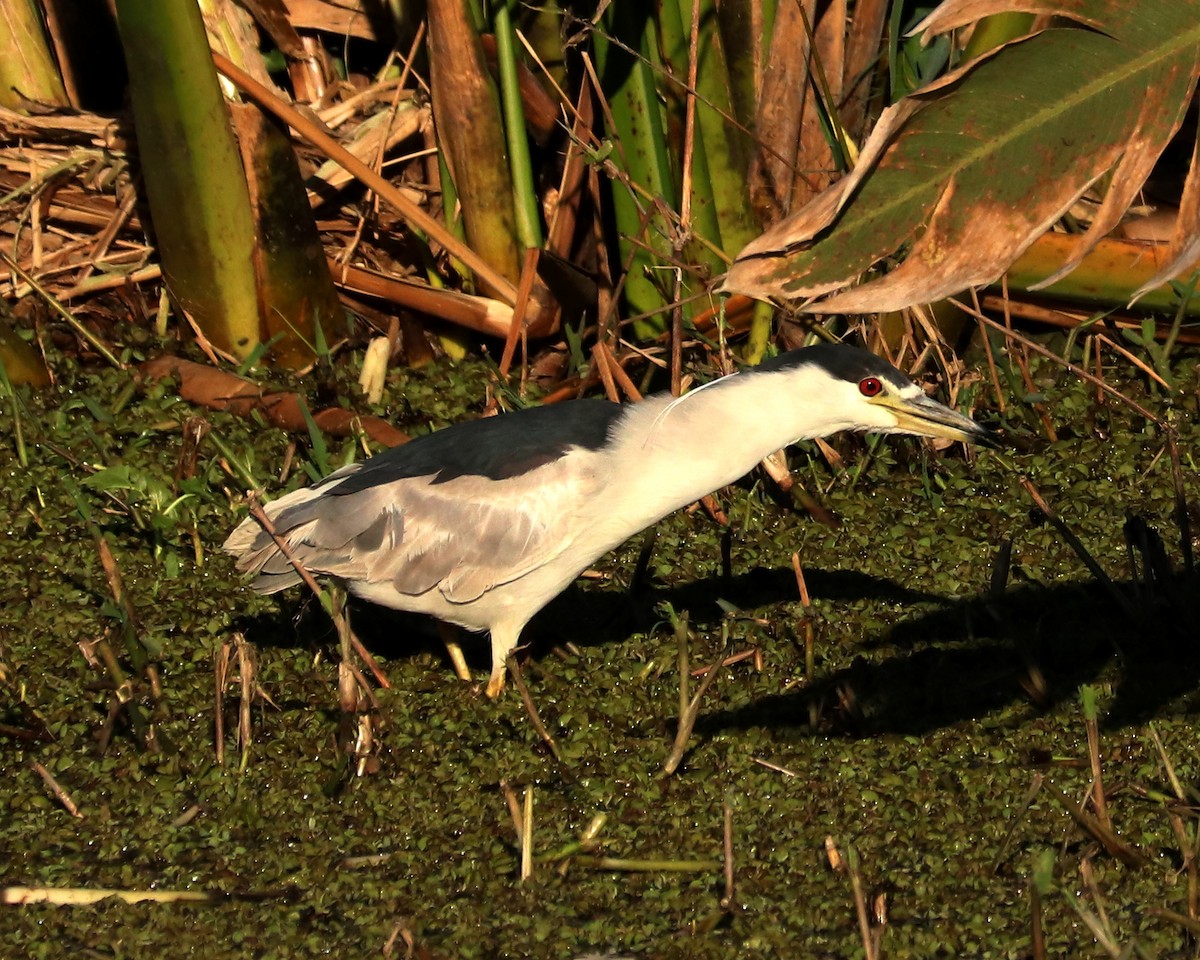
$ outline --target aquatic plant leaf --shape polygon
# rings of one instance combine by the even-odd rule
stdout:
[[[1060,14],[1074,21],[1017,41],[986,60],[974,61],[885,111],[852,173],[743,249],[724,282],[724,290],[760,297],[822,298],[808,307],[819,312],[892,310],[948,296],[968,286],[992,282],[1088,189],[1106,177],[1103,202],[1075,257],[1042,283],[1052,283],[1072,268],[1123,215],[1182,119],[1200,73],[1200,24],[1195,4],[1154,0],[1128,10],[1117,0],[1063,0],[1057,3],[1009,3],[950,0],[923,24],[927,36],[1003,9]],[[901,264],[886,275],[848,292],[837,293],[885,258],[898,258]],[[1180,224],[1175,263],[1186,264],[1187,227]]]

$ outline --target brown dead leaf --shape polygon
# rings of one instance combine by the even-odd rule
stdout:
[[[258,384],[237,375],[206,365],[173,357],[159,357],[141,365],[139,372],[142,377],[152,380],[170,376],[177,380],[181,397],[189,402],[215,410],[228,411],[247,418],[256,410],[271,424],[292,431],[307,431],[301,396],[291,391],[264,392]],[[379,417],[358,414],[341,407],[333,407],[313,413],[312,417],[317,426],[326,433],[338,436],[352,435],[360,431],[375,441],[389,447],[409,441],[407,435]]]

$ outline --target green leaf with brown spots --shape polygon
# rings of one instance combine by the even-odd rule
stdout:
[[[1194,0],[1153,0],[1133,5],[1117,0],[1068,0],[1016,3],[993,0],[949,0],[923,24],[927,37],[999,11],[1016,9],[1061,15],[1055,26],[1002,48],[995,56],[971,63],[886,110],[865,146],[855,171],[743,249],[727,277],[723,289],[760,297],[822,298],[808,308],[818,312],[885,311],[943,298],[969,286],[992,282],[1090,187],[1101,188],[1104,199],[1077,253],[1047,284],[1071,269],[1125,213],[1166,144],[1179,128],[1200,72],[1200,5]],[[1198,177],[1193,163],[1168,261],[1177,274],[1195,255]],[[874,265],[890,257],[900,262],[892,271],[850,291],[840,292]]]

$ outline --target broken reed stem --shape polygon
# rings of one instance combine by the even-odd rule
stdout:
[[[796,772],[785,767],[760,758],[754,757],[752,761],[768,769],[781,774],[789,778],[793,778],[797,776]]]
[[[234,633],[234,643],[238,658],[240,686],[239,719],[237,736],[241,755],[240,769],[244,771],[248,765],[251,740],[251,708],[257,671],[251,648],[242,633]]]
[[[688,612],[686,611],[675,621],[674,626],[677,645],[677,662],[680,676],[679,695],[679,723],[681,728],[690,702],[690,682],[688,639]]]
[[[609,354],[610,364],[610,372],[614,380],[630,402],[640,402],[643,398],[642,394],[627,373],[618,358],[610,352],[606,345],[605,350]]]
[[[357,685],[357,689],[365,698],[370,708],[374,710],[380,710],[380,704],[369,685],[364,675],[358,667],[352,662],[347,661],[347,668]]]
[[[104,535],[97,531],[95,537],[98,553],[113,599],[122,612],[124,619],[122,632],[128,648],[127,652],[136,669],[144,674],[151,687],[152,696],[156,698],[162,693],[154,664],[149,661],[148,653],[138,634],[136,612],[125,588],[118,564]]]
[[[280,537],[256,496],[251,495],[246,499],[249,512],[273,541],[281,553],[317,598],[334,622],[339,638],[346,637],[354,650],[368,667],[381,687],[391,689],[390,682],[376,661],[350,629],[343,610],[333,604],[327,592],[322,590],[312,575],[301,563],[285,540]]]
[[[1082,829],[1095,839],[1111,854],[1127,866],[1138,869],[1149,866],[1151,862],[1149,858],[1123,840],[1098,820],[1081,809],[1066,796],[1062,791],[1047,782],[1044,787],[1052,797]]]
[[[629,402],[639,402],[644,398],[607,344],[601,340],[592,347],[595,372],[605,387],[606,396],[614,402],[622,402],[619,394],[623,393]]]
[[[362,701],[353,665],[353,653],[352,634],[344,608],[344,595],[341,589],[330,590],[327,611],[337,610],[337,616],[333,618],[339,641],[339,664],[338,679],[339,705],[344,715],[358,713]]]
[[[602,342],[598,342],[592,346],[593,368],[596,374],[603,385],[607,399],[615,404],[620,402],[615,382],[613,378],[608,354],[604,349]]]
[[[1148,726],[1151,735],[1165,768],[1169,781],[1176,796],[1181,802],[1186,802],[1185,794],[1181,783],[1177,776],[1174,766],[1152,721]]]
[[[514,825],[518,848],[522,846],[523,828],[523,817],[520,803],[514,791],[506,779],[500,779],[499,788],[505,801]]]
[[[1181,816],[1169,807],[1166,810],[1169,822],[1176,839],[1187,878],[1187,892],[1188,914],[1196,924],[1200,924],[1200,865],[1197,860],[1200,853],[1200,840],[1195,836],[1190,836]],[[1149,730],[1176,798],[1183,804],[1187,803],[1185,792],[1175,770],[1174,766],[1154,725],[1150,722]],[[1200,828],[1196,829],[1195,834],[1200,834]],[[1194,932],[1200,932],[1199,925]]]
[[[1178,445],[1178,437],[1176,429],[1172,426],[1167,431],[1167,443],[1171,462],[1174,493],[1174,513],[1180,536],[1180,545],[1184,563],[1184,571],[1190,577],[1194,571],[1194,563],[1190,522]]]
[[[856,851],[852,846],[847,849],[846,863],[851,882],[860,934],[867,960],[879,960],[879,942],[871,925],[868,907],[860,873],[858,867],[859,859]]]
[[[522,699],[531,722],[538,735],[547,746],[557,762],[561,765],[563,761],[555,741],[544,725],[526,684],[520,667],[515,656],[511,654],[507,660],[506,666]]]
[[[526,248],[509,330],[506,336],[499,368],[499,376],[507,381],[517,343],[526,327],[526,310],[537,275],[537,267],[540,250],[536,248]]]
[[[1016,360],[1019,369],[1026,389],[1029,394],[1036,394],[1037,390],[1031,375],[1029,368],[1027,348],[1022,344],[1020,349],[1014,352],[1010,350],[1010,357]],[[1057,442],[1058,437],[1044,403],[1035,401],[1032,405],[1042,421],[1044,430],[1048,439],[1052,442]],[[1007,284],[1007,274],[1001,277],[1001,294],[1003,306],[1004,325],[1009,334],[1012,335],[1012,321]]]
[[[31,768],[42,780],[46,786],[72,817],[79,819],[85,818],[68,793],[57,781],[44,765],[36,760],[30,760]]]
[[[1136,619],[1136,613],[1132,605],[1086,548],[1082,542],[1057,515],[1027,476],[1021,476],[1020,482],[1038,508],[1076,554],[1098,583],[1102,585],[1125,614],[1132,619]]]
[[[215,692],[214,715],[214,730],[216,761],[219,766],[223,766],[225,758],[224,751],[224,692],[228,677],[228,671],[232,650],[232,644],[226,640],[214,654],[214,680]]]
[[[100,735],[99,746],[102,753],[106,752],[119,714],[124,710],[128,716],[135,738],[148,749],[155,750],[156,746],[153,727],[144,714],[140,705],[134,701],[134,683],[126,677],[114,652],[106,637],[101,637],[90,646],[90,650],[97,658],[92,658],[82,642],[79,646],[92,666],[103,665],[113,692],[108,717]]]
[[[597,839],[606,821],[605,814],[595,814],[576,840],[570,841],[558,849],[542,855],[535,860],[541,864],[557,864],[559,876],[565,876],[575,857],[582,853],[592,854],[598,846]]]
[[[98,745],[101,755],[106,754],[116,727],[116,722],[125,705],[118,697],[114,697],[109,703],[108,714],[98,737]],[[134,713],[131,709],[131,719]]]
[[[1098,819],[1108,830],[1112,831],[1112,824],[1108,813],[1102,775],[1095,688],[1085,684],[1081,689],[1092,781],[1092,802]]]
[[[1151,367],[1135,355],[1102,333],[1095,333],[1095,339],[1117,353],[1125,360],[1133,365],[1169,393],[1174,392],[1172,387]]]
[[[1081,897],[1069,894],[1064,891],[1064,895],[1072,908],[1088,928],[1102,949],[1114,960],[1123,960],[1125,955],[1115,941],[1111,931],[1099,916],[1085,906]]]
[[[1200,923],[1200,870],[1197,863],[1197,837],[1190,836],[1181,816],[1173,812],[1168,812],[1168,818],[1179,847],[1180,853],[1187,877],[1187,900],[1188,914],[1195,922]]]
[[[682,389],[682,353],[683,331],[683,308],[682,303],[678,303],[670,312],[670,391],[673,396],[677,397],[681,395]]]
[[[1162,918],[1181,926],[1196,936],[1200,936],[1200,919],[1186,916],[1170,909],[1155,906],[1151,906],[1145,909],[1148,914]]]
[[[735,884],[732,822],[733,814],[732,807],[727,796],[723,802],[723,851],[724,873],[724,894],[720,902],[721,908],[726,911],[731,910],[735,903]]]
[[[1108,914],[1104,897],[1095,879],[1091,857],[1086,855],[1080,860],[1079,867],[1081,879],[1087,891],[1092,902],[1095,906],[1097,916],[1103,928],[1107,931],[1111,931],[1111,922]]]
[[[534,788],[531,783],[525,790],[522,817],[521,854],[520,879],[522,883],[533,877],[533,822],[534,800]]]
[[[991,376],[993,390],[997,405],[998,412],[1003,416],[1006,411],[1006,405],[1003,393],[991,343],[986,330],[977,319]],[[972,287],[972,296],[977,313],[982,311],[977,291]]]
[[[583,865],[594,869],[624,872],[711,872],[721,869],[723,863],[719,860],[662,860],[615,858],[609,857],[580,856],[575,859]]]
[[[670,776],[678,769],[684,755],[698,716],[700,703],[708,688],[715,680],[724,657],[718,657],[709,668],[698,686],[694,695],[689,699],[688,615],[686,611],[676,619],[672,611],[678,648],[678,660],[680,680],[680,714],[675,738],[670,752],[663,766],[664,775]]]
[[[807,587],[798,552],[794,552],[791,559],[793,569],[796,579],[801,602],[806,611],[811,607],[811,599]]]
[[[811,601],[798,552],[793,552],[792,557],[792,565],[805,614],[803,618],[805,677],[806,682],[812,683],[815,672],[815,631],[811,614]],[[809,717],[810,727],[816,729],[819,719],[817,702],[809,701]]]
[[[728,667],[747,660],[756,660],[762,657],[761,648],[753,647],[730,655],[719,662],[718,667]],[[708,666],[702,666],[691,670],[690,675],[693,679],[705,676],[712,668]]]
[[[1032,956],[1034,960],[1046,960],[1043,920],[1042,898],[1036,882],[1031,882],[1029,887],[1030,895]]]
[[[187,891],[142,890],[124,890],[105,888],[60,888],[10,886],[0,888],[0,904],[19,904],[46,903],[62,905],[92,905],[111,897],[124,903],[155,902],[164,903],[181,902],[225,902],[230,897],[224,892],[212,893]]]
[[[327,603],[321,598],[328,611],[338,613],[334,620],[339,638],[339,656],[337,686],[340,711],[337,741],[342,752],[355,759],[356,776],[361,776],[368,770],[367,764],[374,747],[373,727],[368,710],[379,706],[364,677],[353,661],[355,638],[345,613],[345,591],[336,583],[330,589]]]

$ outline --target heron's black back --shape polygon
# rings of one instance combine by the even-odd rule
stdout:
[[[495,480],[511,479],[556,460],[574,447],[597,451],[606,444],[612,425],[623,414],[621,405],[598,399],[581,399],[460,423],[451,428],[425,435],[366,460],[327,492],[338,497],[402,479],[433,476],[433,483],[443,483],[461,476],[477,476]]]

